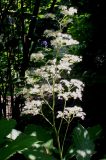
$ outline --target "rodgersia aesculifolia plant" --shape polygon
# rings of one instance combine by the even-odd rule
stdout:
[[[23,94],[27,95],[26,105],[23,109],[22,114],[27,114],[29,113],[35,115],[40,114],[51,126],[55,134],[57,143],[58,145],[58,149],[59,155],[61,160],[63,159],[64,144],[66,139],[68,128],[70,124],[70,122],[75,118],[73,117],[78,117],[82,119],[84,119],[85,115],[82,108],[81,107],[76,105],[72,107],[68,106],[67,105],[67,101],[70,99],[77,99],[82,100],[82,93],[84,85],[82,81],[75,79],[71,79],[70,77],[70,73],[72,69],[74,63],[80,62],[82,58],[75,55],[69,54],[68,48],[69,46],[78,44],[78,41],[74,40],[73,40],[72,36],[65,33],[62,33],[63,21],[66,16],[71,16],[78,11],[72,7],[68,9],[64,6],[61,6],[61,10],[64,15],[62,20],[60,21],[59,21],[61,25],[59,31],[47,30],[45,31],[44,35],[48,37],[52,37],[51,43],[52,49],[53,54],[55,55],[52,60],[50,59],[45,62],[45,56],[47,51],[50,49],[46,47],[45,46],[45,50],[46,51],[42,50],[37,53],[33,53],[31,56],[31,61],[35,62],[42,61],[46,63],[45,64],[45,65],[38,67],[35,69],[34,67],[26,71],[26,84],[32,86],[27,88],[27,87],[23,88]],[[63,141],[60,144],[60,131],[62,128],[62,124],[64,120],[67,122],[67,125]],[[63,104],[62,108],[57,109],[56,107],[56,103],[58,99],[62,100]],[[46,105],[46,109],[51,111],[52,118],[49,119],[49,116],[45,114],[43,106]],[[56,123],[58,118],[61,118],[59,126],[57,127]],[[27,97],[30,95],[34,98],[31,99]],[[69,20],[70,18],[66,20],[70,21]]]

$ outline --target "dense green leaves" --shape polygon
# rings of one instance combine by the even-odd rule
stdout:
[[[53,158],[52,152],[54,148],[53,144],[53,140],[51,134],[49,130],[46,130],[40,126],[34,125],[28,125],[25,129],[24,133],[20,133],[16,139],[13,139],[11,135],[12,134],[11,130],[15,127],[16,123],[14,120],[1,120],[0,123],[0,146],[2,143],[2,147],[0,149],[0,160],[6,160],[10,157],[17,152],[19,152],[23,154],[26,158],[32,160],[38,158],[36,159],[42,160],[40,159],[48,160]],[[102,130],[100,125],[98,125],[85,129],[82,125],[78,124],[78,126],[73,130],[72,137],[72,144],[69,148],[68,154],[66,154],[64,159],[66,160],[71,157],[75,156],[77,159],[78,160],[90,160],[95,151],[95,145],[94,143],[96,139],[98,139]],[[20,131],[15,130],[14,134],[16,135],[15,131],[16,132],[18,133]],[[7,139],[9,141],[4,141]]]
[[[52,137],[50,133],[50,131],[48,131],[42,127],[40,126],[34,125],[30,124],[32,125],[29,125],[26,127],[24,132],[26,132],[24,133],[32,136],[34,136],[37,141],[41,141],[41,142],[44,147],[51,148],[53,147],[52,141]]]
[[[34,157],[38,159],[42,159],[42,156],[44,160],[52,158],[49,150],[53,148],[53,144],[52,139],[50,135],[46,130],[39,126],[32,125],[28,125],[25,130],[25,133],[21,133],[21,131],[15,139],[12,137],[16,136],[16,132],[18,133],[20,131],[15,130],[15,132],[12,133],[12,129],[15,127],[16,123],[14,120],[1,120],[0,123],[0,145],[2,145],[2,147],[0,149],[0,160],[6,160],[10,157],[17,152],[20,152],[24,154],[27,158],[32,159],[32,157]],[[4,141],[7,139],[9,141]],[[50,153],[49,154],[49,155],[46,154]]]
[[[16,121],[14,120],[8,120],[2,119],[4,120],[0,120],[0,145],[1,145],[3,141],[4,143],[5,138],[11,131],[15,126],[16,125]]]
[[[31,149],[26,150],[22,152],[26,158],[31,160],[35,159],[40,160],[52,160],[53,158],[53,156],[49,155],[48,155],[44,152],[46,151],[41,148],[37,148],[35,149],[31,148]]]
[[[51,152],[53,148],[53,140],[49,131],[40,126],[34,125],[30,124],[32,125],[29,125],[26,127],[24,132],[28,135],[35,137],[35,138],[38,142],[40,141],[39,145],[38,143],[38,148],[31,147],[27,150],[23,151],[22,152],[26,158],[30,159],[31,160],[35,159],[42,160],[42,159],[45,160],[49,160],[53,159],[53,154],[51,157]]]
[[[17,152],[29,147],[36,144],[38,142],[35,141],[35,137],[24,135],[20,135],[17,139],[13,141],[6,147],[0,149],[0,154],[1,152],[0,156],[0,160],[5,160],[9,158],[11,156]]]

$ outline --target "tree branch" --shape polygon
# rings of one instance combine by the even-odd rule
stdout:
[[[36,2],[34,8],[32,19],[29,25],[29,29],[28,33],[25,37],[24,46],[23,45],[24,49],[23,56],[23,61],[21,67],[21,71],[20,76],[23,77],[25,76],[25,72],[28,67],[30,55],[31,40],[31,39],[33,35],[35,26],[36,26],[36,22],[37,16],[39,12],[40,4],[41,0],[36,0]]]

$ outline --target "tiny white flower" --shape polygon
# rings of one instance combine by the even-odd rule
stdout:
[[[86,114],[84,112],[80,112],[76,114],[76,117],[78,117],[82,119],[83,121],[84,119]]]
[[[66,92],[62,93],[59,93],[58,95],[58,99],[65,99],[66,101],[71,97],[70,92]]]
[[[69,15],[75,15],[73,14],[77,13],[77,9],[72,7],[70,7],[68,11],[69,11]]]
[[[58,93],[62,93],[64,90],[63,86],[61,85],[63,84],[55,84],[54,89],[55,92]]]
[[[68,89],[70,86],[70,82],[67,80],[64,79],[59,82],[65,84],[65,87],[66,85]]]
[[[63,118],[64,114],[63,115],[62,111],[58,111],[57,118]]]
[[[40,89],[42,95],[44,92],[51,93],[52,93],[52,86],[48,84],[43,84]]]
[[[60,64],[56,67],[60,70],[66,70],[71,71],[70,64],[69,62],[61,61],[60,60]]]

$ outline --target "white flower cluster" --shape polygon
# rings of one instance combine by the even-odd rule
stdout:
[[[58,31],[49,30],[45,30],[44,35],[47,37],[52,37],[55,39],[51,40],[51,45],[55,47],[53,48],[61,48],[63,46],[69,46],[79,44],[79,42],[78,41],[73,39],[71,35],[64,33],[62,33]]]
[[[48,84],[53,78],[54,76],[56,80],[61,80],[62,76],[61,74],[64,72],[65,72],[65,75],[69,74],[71,71],[72,70],[71,67],[74,63],[81,61],[81,58],[78,58],[78,56],[70,55],[66,54],[68,55],[64,55],[64,56],[57,65],[56,63],[56,59],[55,59],[51,61],[49,61],[49,64],[35,70],[37,71],[35,73],[36,75],[41,77],[47,81],[48,81]]]
[[[35,81],[33,77],[29,77],[28,75],[27,80],[27,84],[34,84]]]
[[[71,64],[73,65],[74,63],[81,62],[82,61],[82,57],[80,56],[73,55],[69,54],[65,54],[63,58],[62,57],[61,61],[67,61]]]
[[[67,8],[67,6],[60,6],[61,12],[62,14],[72,16],[76,13],[77,13],[77,9],[73,7]]]
[[[56,33],[55,34],[55,39],[51,41],[51,44],[56,48],[61,48],[63,46],[69,46],[79,44],[79,42],[78,41],[73,39],[71,35],[62,33],[60,32]]]
[[[40,86],[38,84],[34,84],[32,88],[30,88],[29,93],[29,94],[33,95],[38,94],[39,96],[40,92]]]
[[[37,53],[32,53],[30,59],[31,61],[35,61],[42,60],[44,59],[44,55],[41,51]]]
[[[74,63],[79,62],[81,61],[81,57],[80,57],[73,55],[65,54],[58,63],[57,61],[56,63],[56,59],[50,60],[47,62],[45,66],[39,68],[34,70],[33,68],[29,71],[26,72],[26,83],[30,86],[28,89],[27,87],[23,89],[23,94],[25,94],[28,96],[30,95],[35,96],[43,100],[45,99],[48,101],[50,97],[54,96],[53,95],[53,92],[55,92],[58,99],[63,99],[66,101],[67,101],[71,98],[77,99],[77,98],[81,100],[82,98],[82,93],[84,86],[83,82],[82,82],[79,80],[75,79],[67,80],[66,76],[67,77],[69,77],[69,73],[71,72],[72,66]],[[39,108],[34,101],[30,102],[28,101],[23,112],[26,113],[32,113],[30,112],[37,114],[39,113],[41,107]],[[55,79],[55,83],[53,87],[53,79]],[[38,78],[40,80],[35,80]],[[30,85],[31,83],[31,86]]]
[[[68,99],[73,97],[74,99],[78,99],[77,98],[81,100],[82,100],[82,92],[84,87],[84,83],[81,81],[76,79],[72,79],[68,81],[69,80],[63,79],[60,81],[60,85],[61,83],[64,89],[65,87],[64,92],[62,89],[61,92],[58,92],[58,98],[61,99],[65,99],[67,102]]]
[[[23,109],[22,114],[31,114],[35,115],[40,114],[41,110],[41,107],[43,103],[43,101],[39,100],[35,100],[29,101],[30,100],[26,101],[25,107]]]
[[[81,118],[83,120],[86,114],[84,113],[82,108],[80,107],[75,106],[73,107],[66,107],[62,113],[62,111],[58,111],[57,118],[63,118],[68,122],[70,122],[72,118],[77,117]]]
[[[58,99],[65,99],[66,102],[69,98],[73,97],[71,95],[71,92],[62,92],[64,93],[59,93],[58,95]]]
[[[71,67],[74,63],[79,62],[81,61],[81,57],[80,57],[73,55],[65,54],[58,63],[57,65],[56,63],[56,59],[50,60],[48,61],[47,65],[44,66],[37,69],[36,70],[32,69],[31,70],[26,72],[26,80],[27,84],[29,84],[33,85],[33,87],[29,89],[30,94],[40,93],[40,87],[41,89],[42,87],[41,91],[42,90],[44,89],[47,93],[47,91],[50,92],[52,87],[51,84],[52,86],[52,80],[54,76],[55,78],[55,80],[59,82],[56,85],[55,90],[57,90],[57,88],[63,88],[59,86],[63,85],[63,81],[65,85],[69,88],[69,86],[75,86],[75,87],[80,89],[81,92],[83,90],[81,89],[83,86],[81,81],[75,80],[74,79],[68,82],[65,78],[64,80],[63,77],[62,73],[65,72],[65,76],[69,74],[72,68]],[[41,77],[43,80],[43,85],[42,83],[40,84],[36,84],[37,82],[36,83],[36,78],[35,78],[36,76]],[[45,84],[44,82],[45,79]],[[62,90],[63,92],[63,89]],[[26,91],[27,93],[27,90]]]
[[[44,79],[48,79],[50,76],[46,70],[46,66],[36,69],[36,73],[35,74],[43,78]]]
[[[69,72],[66,73],[70,73],[71,69],[72,70],[71,66],[75,63],[82,61],[82,58],[78,56],[74,55],[66,54],[62,57],[64,58],[61,58],[60,62],[57,67],[59,70],[64,70]]]
[[[45,92],[46,93],[52,94],[52,85],[48,84],[42,84],[40,90],[42,96]]]
[[[72,70],[70,66],[70,63],[67,61],[65,61],[61,60],[59,65],[57,67],[61,72],[61,70],[64,71],[62,70],[68,71],[69,74],[71,70]]]
[[[82,81],[75,79],[71,79],[70,83],[75,89],[71,94],[71,96],[75,99],[80,98],[78,99],[82,100],[82,92],[84,87],[84,83]]]

